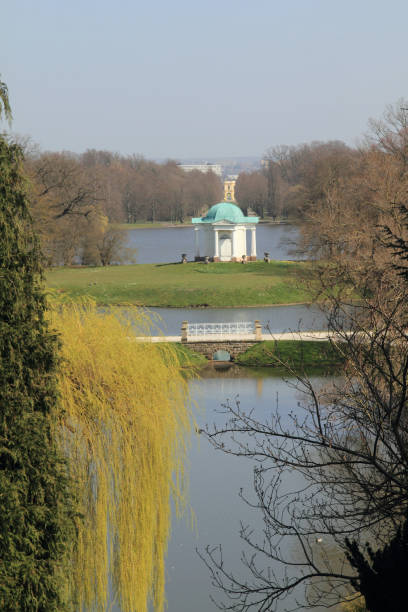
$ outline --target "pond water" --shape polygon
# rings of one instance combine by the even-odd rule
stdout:
[[[325,314],[317,306],[298,305],[245,308],[221,309],[181,309],[159,308],[150,309],[149,312],[157,314],[159,318],[156,322],[158,328],[153,330],[153,334],[156,335],[162,332],[166,335],[180,335],[182,321],[186,320],[192,323],[234,322],[259,320],[262,325],[264,335],[268,330],[272,333],[278,333],[288,331],[316,331],[328,329]]]
[[[256,528],[262,528],[262,518],[258,512],[248,507],[239,497],[240,487],[252,498],[252,473],[255,462],[217,452],[204,437],[194,435],[190,456],[190,501],[198,523],[196,533],[183,520],[174,520],[172,538],[170,543],[167,564],[168,581],[167,586],[168,612],[209,612],[217,609],[210,599],[210,595],[216,598],[221,595],[211,585],[210,574],[197,554],[196,548],[202,551],[206,545],[222,545],[225,562],[229,568],[246,575],[239,561],[243,545],[239,537],[240,521],[251,523]],[[228,401],[235,402],[238,398],[242,407],[249,410],[255,407],[258,415],[266,417],[269,411],[275,407],[277,398],[282,415],[288,414],[298,399],[293,389],[277,377],[257,378],[249,370],[239,377],[226,374],[221,377],[205,378],[191,383],[192,394],[199,407],[196,416],[198,428],[214,422],[220,425],[225,422],[225,415],[220,413],[221,403]],[[286,603],[279,609],[285,611]]]
[[[177,519],[174,515],[166,565],[166,594],[168,603],[167,612],[211,612],[217,609],[210,596],[220,601],[222,594],[212,586],[209,571],[197,554],[197,550],[203,551],[207,545],[222,545],[224,559],[227,567],[244,578],[249,576],[240,563],[241,552],[246,548],[239,537],[240,521],[252,525],[256,531],[262,530],[262,517],[258,511],[246,505],[239,495],[241,487],[246,496],[253,499],[253,470],[255,462],[216,451],[204,436],[193,433],[189,456],[189,497],[191,508],[195,516],[196,525],[192,529],[188,516]],[[234,367],[226,371],[218,372],[211,369],[199,379],[189,382],[193,401],[196,405],[195,417],[198,428],[204,428],[206,424],[224,424],[226,418],[221,404],[239,400],[242,408],[248,411],[254,407],[258,418],[266,419],[272,410],[278,407],[283,423],[287,422],[289,414],[302,398],[302,393],[269,371]],[[297,487],[304,482],[294,470],[282,484],[285,492]],[[283,612],[295,603],[295,595],[289,596],[278,605],[277,612]],[[295,558],[298,552],[294,547],[282,541],[282,552],[289,558]],[[315,386],[323,385],[328,379],[313,377],[312,381]],[[119,607],[113,606],[112,612],[120,612]]]
[[[253,525],[255,530],[262,530],[262,517],[258,511],[246,505],[239,496],[241,487],[246,496],[253,499],[253,461],[228,455],[215,450],[203,435],[193,434],[189,458],[189,499],[196,521],[196,528],[191,528],[188,518],[173,518],[172,532],[166,564],[168,612],[211,612],[217,609],[209,595],[220,601],[222,594],[212,586],[209,572],[197,553],[197,549],[203,552],[207,545],[222,545],[224,559],[227,567],[244,578],[249,576],[240,563],[240,556],[245,547],[239,537],[240,521]],[[302,394],[280,378],[259,370],[234,367],[225,372],[210,372],[200,379],[189,382],[192,396],[197,405],[195,416],[198,428],[215,423],[222,426],[226,418],[222,411],[222,403],[239,401],[246,411],[255,408],[257,417],[265,419],[271,411],[278,406],[284,424],[289,414],[302,398]],[[302,484],[302,479],[295,471],[283,483],[284,490],[288,491]],[[289,558],[295,558],[299,551],[284,541],[281,550]],[[283,612],[295,603],[294,595],[288,597],[278,605],[277,612]],[[316,386],[323,384],[327,379],[315,377],[311,379]]]
[[[190,227],[183,227],[140,229],[127,230],[127,242],[126,247],[136,249],[136,263],[165,263],[180,262],[182,253],[186,253],[189,261],[194,260],[195,253],[194,238],[194,228]],[[257,250],[258,258],[263,258],[265,251],[269,252],[271,259],[279,260],[296,259],[296,256],[290,253],[294,248],[299,231],[294,227],[288,224],[275,225],[261,224],[257,226]],[[250,247],[248,243],[246,252],[250,252]],[[251,239],[247,235],[247,241]]]

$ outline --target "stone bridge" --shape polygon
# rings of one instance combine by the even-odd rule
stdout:
[[[213,360],[216,354],[221,351],[225,351],[228,352],[232,361],[238,355],[245,352],[250,347],[260,342],[259,340],[242,340],[236,339],[232,340],[224,339],[215,340],[203,339],[204,340],[189,341],[183,344],[193,351],[202,354],[209,360]]]
[[[181,336],[156,336],[135,338],[137,341],[181,343],[195,352],[202,354],[209,360],[213,360],[216,353],[220,351],[226,351],[231,359],[244,352],[252,346],[265,340],[326,341],[335,334],[324,331],[294,332],[272,333],[262,334],[262,327],[259,321],[249,322],[211,323],[191,323],[183,320],[181,331]]]
[[[193,324],[183,320],[181,331],[181,342],[193,351],[204,355],[207,359],[212,360],[216,354],[221,351],[226,351],[232,360],[238,355],[244,352],[252,346],[262,341],[262,330],[260,322],[257,320],[253,322],[210,323]]]

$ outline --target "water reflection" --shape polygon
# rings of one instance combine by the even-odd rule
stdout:
[[[227,455],[214,449],[203,436],[196,434],[193,438],[189,458],[190,466],[190,499],[197,525],[193,529],[186,519],[173,519],[172,533],[166,565],[168,612],[210,612],[218,610],[209,597],[220,598],[220,593],[212,587],[209,572],[197,554],[196,549],[204,549],[206,545],[222,544],[225,563],[228,568],[245,579],[249,576],[242,567],[240,560],[243,544],[239,537],[241,521],[252,525],[256,529],[263,529],[262,517],[259,512],[245,504],[239,496],[241,487],[246,496],[253,499],[253,464],[247,459]],[[275,407],[279,409],[284,422],[289,422],[288,413],[297,406],[302,395],[289,383],[284,381],[268,368],[251,369],[234,366],[221,372],[209,367],[203,373],[202,379],[190,381],[190,388],[196,407],[195,414],[198,428],[202,428],[208,423],[223,424],[226,416],[222,403],[239,401],[246,410],[255,409],[257,418],[266,420]],[[293,490],[303,483],[302,477],[293,470],[282,484],[284,491]],[[282,545],[282,551],[290,558],[296,559],[299,554],[298,545],[293,541],[286,540]],[[284,612],[296,603],[295,596],[289,596],[276,607],[277,612]],[[315,388],[328,383],[328,378],[312,377]],[[117,606],[112,606],[112,612],[121,612]]]
[[[203,548],[208,544],[223,544],[225,564],[232,570],[243,576],[243,570],[239,560],[243,545],[238,536],[241,520],[262,529],[262,518],[259,513],[242,502],[238,494],[242,486],[247,496],[252,497],[253,466],[249,460],[223,454],[214,450],[202,436],[195,436],[190,455],[191,466],[190,473],[191,482],[190,489],[191,503],[197,519],[197,531],[193,533],[183,521],[174,522],[167,564],[168,583],[167,587],[168,607],[169,612],[209,612],[217,609],[208,597],[220,595],[211,586],[208,572],[196,554],[196,547]],[[299,401],[299,393],[281,379],[261,371],[253,372],[247,369],[243,375],[236,376],[236,370],[232,368],[221,375],[207,371],[207,377],[191,383],[192,394],[199,407],[196,415],[198,428],[213,422],[221,424],[226,420],[221,404],[226,401],[239,401],[246,410],[255,409],[258,418],[265,419],[277,406],[284,420]],[[301,477],[293,471],[284,485],[288,488],[296,487],[301,481]],[[293,602],[287,598],[277,610],[282,612]],[[314,385],[320,385],[325,379],[313,378]]]

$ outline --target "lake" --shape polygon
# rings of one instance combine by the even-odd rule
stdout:
[[[180,262],[182,253],[186,253],[188,261],[193,261],[195,256],[194,235],[194,227],[179,227],[126,230],[127,234],[126,248],[137,248],[136,263],[165,263]],[[296,259],[298,258],[290,252],[294,249],[298,235],[298,231],[294,226],[287,224],[272,225],[266,224],[259,224],[256,231],[258,259],[262,259],[265,251],[269,252],[271,259],[279,260]],[[247,243],[247,252],[250,252],[250,245]],[[251,239],[247,235],[247,240]]]

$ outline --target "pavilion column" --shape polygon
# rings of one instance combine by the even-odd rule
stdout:
[[[195,234],[195,259],[198,260],[200,259],[199,237],[199,228],[197,227],[194,228]]]
[[[215,230],[214,234],[215,245],[214,256],[214,260],[217,261],[219,260],[219,241],[218,230]]]
[[[236,261],[238,258],[236,251],[236,232],[234,229],[232,232],[232,252],[231,259],[232,261]]]
[[[252,228],[251,229],[251,260],[256,260],[256,228],[254,227]]]

